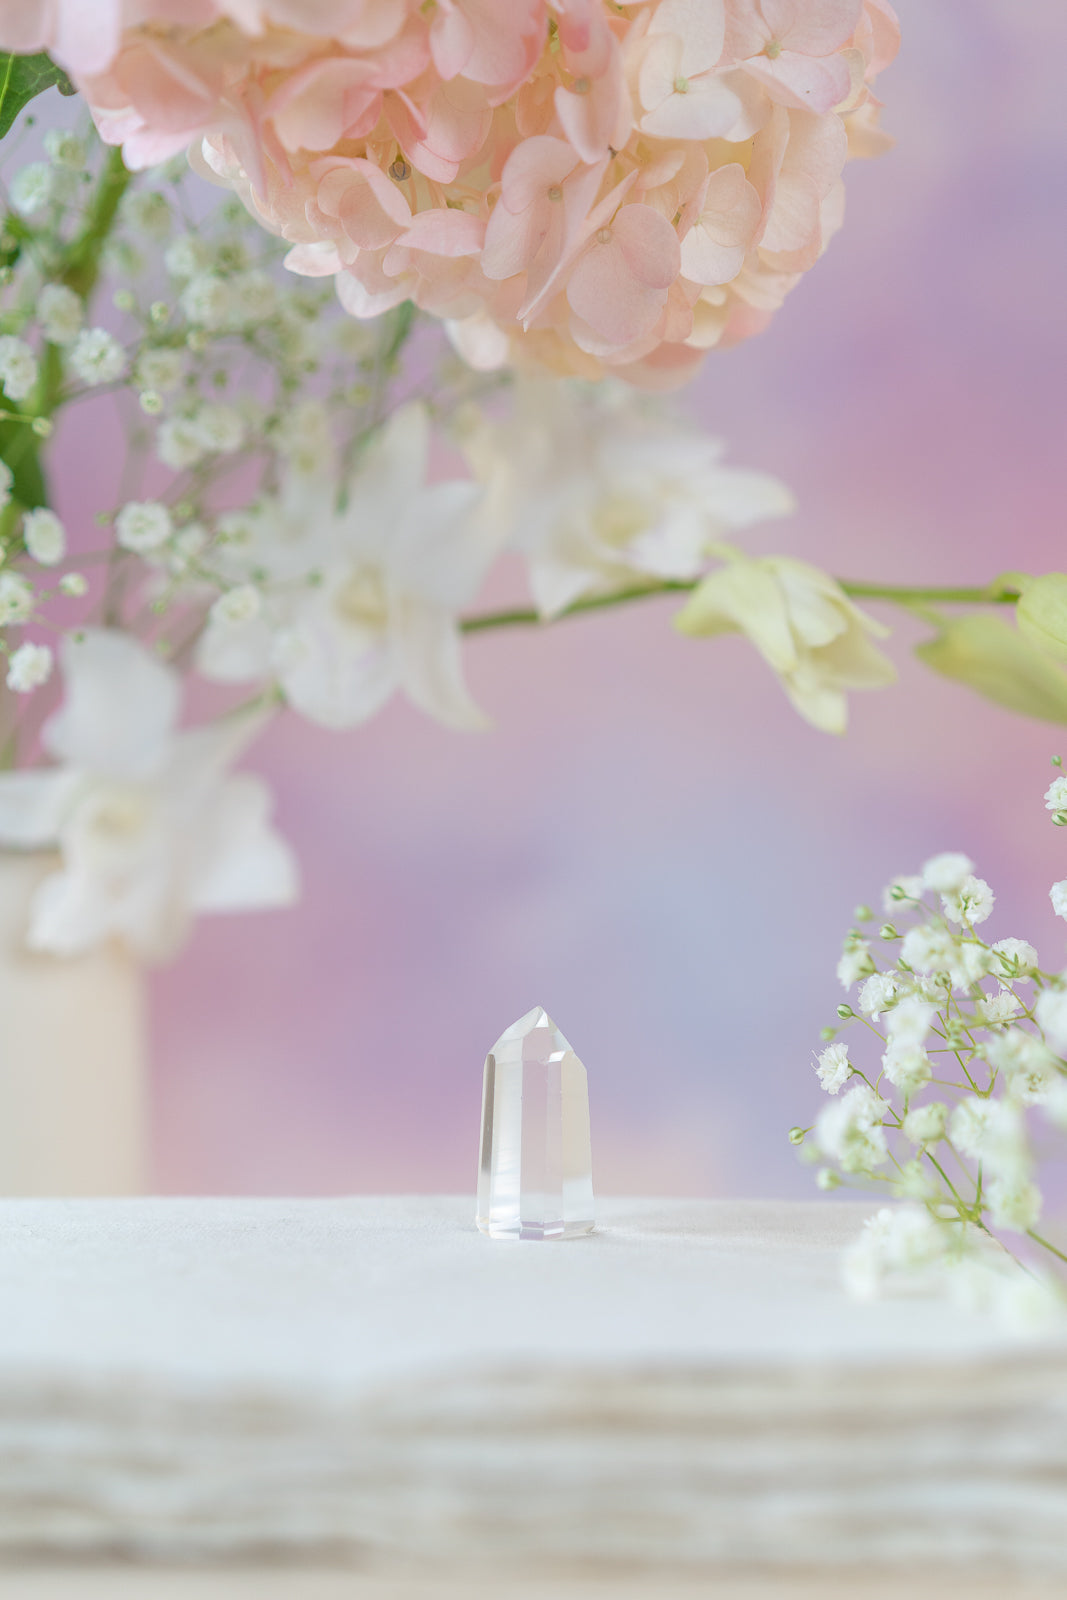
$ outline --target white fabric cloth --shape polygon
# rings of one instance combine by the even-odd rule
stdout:
[[[837,1289],[838,1254],[869,1208],[846,1203],[602,1201],[598,1233],[569,1243],[491,1243],[473,1229],[471,1200],[407,1198],[340,1200],[7,1201],[0,1210],[0,1553],[89,1554],[110,1551],[148,1559],[332,1555],[385,1575],[431,1571],[443,1578],[506,1565],[511,1571],[689,1573],[1004,1566],[1007,1571],[1067,1576],[1067,1341],[1019,1347],[982,1320],[932,1300],[852,1304]]]

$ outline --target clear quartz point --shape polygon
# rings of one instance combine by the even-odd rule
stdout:
[[[522,1239],[560,1239],[590,1232],[594,1226],[588,1095],[586,1069],[544,1009],[537,1006],[503,1033],[485,1059],[477,1227],[491,1238]]]

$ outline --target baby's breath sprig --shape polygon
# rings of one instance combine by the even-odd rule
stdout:
[[[1067,974],[1045,970],[1032,943],[1011,936],[989,944],[980,932],[994,909],[995,894],[963,853],[945,853],[929,859],[918,873],[893,879],[882,894],[887,921],[872,935],[873,914],[864,906],[845,938],[836,974],[846,991],[858,987],[857,999],[837,1006],[837,1024],[824,1028],[814,1070],[830,1100],[801,1140],[804,1158],[820,1165],[817,1181],[825,1190],[849,1183],[880,1190],[903,1204],[877,1213],[845,1259],[846,1284],[855,1294],[870,1296],[902,1283],[946,1281],[970,1296],[1017,1310],[1067,1306],[1067,1292],[1055,1272],[1067,1259],[1067,1248],[1044,1235],[1035,1133],[1040,1125],[1067,1133]],[[1060,769],[1044,800],[1055,824],[1067,822],[1067,779]],[[1067,880],[1051,888],[1052,907],[1067,919]],[[859,1024],[863,1036],[847,1042],[841,1035]]]

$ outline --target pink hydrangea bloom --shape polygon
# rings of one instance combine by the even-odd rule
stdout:
[[[0,0],[0,48],[52,50],[86,95],[101,132],[135,166],[151,165],[188,146],[195,165],[234,189],[262,224],[289,241],[292,270],[336,277],[340,300],[353,315],[370,318],[408,298],[447,321],[456,345],[474,365],[530,364],[595,378],[609,371],[655,388],[683,381],[712,349],[759,332],[841,223],[844,160],[883,149],[872,85],[897,52],[900,25],[888,0],[444,0],[427,7],[419,0]]]

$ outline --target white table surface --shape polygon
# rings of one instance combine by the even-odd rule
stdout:
[[[716,1596],[805,1593],[782,1586],[818,1572],[821,1594],[867,1594],[861,1584],[934,1566],[948,1595],[957,1579],[1011,1574],[1012,1595],[1043,1579],[1067,1588],[1067,1342],[1018,1345],[986,1321],[931,1299],[855,1305],[838,1288],[838,1254],[869,1208],[847,1203],[602,1201],[598,1233],[567,1243],[491,1243],[475,1231],[469,1199],[12,1201],[0,1203],[0,1557],[16,1564],[27,1600],[59,1598],[71,1575],[27,1568],[27,1562],[71,1561],[86,1582],[108,1556],[156,1564],[146,1599],[252,1595],[253,1570],[302,1563],[298,1588],[290,1565],[263,1579],[256,1600],[283,1592],[313,1600],[418,1600],[484,1593],[510,1600],[516,1574],[551,1585],[552,1600],[601,1599],[581,1583],[608,1582],[614,1594],[686,1595],[714,1574]],[[225,1578],[167,1570],[189,1561],[239,1563]]]

